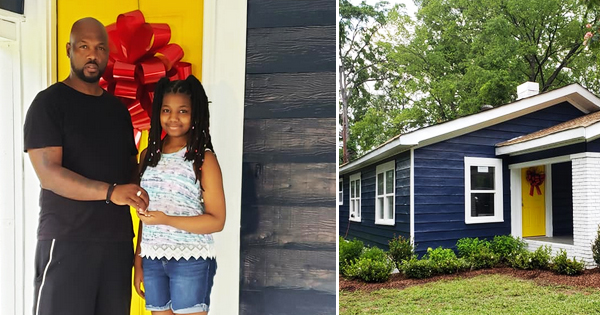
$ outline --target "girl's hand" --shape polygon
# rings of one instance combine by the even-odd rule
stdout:
[[[143,281],[143,269],[141,265],[141,261],[138,265],[137,260],[134,266],[134,279],[133,281],[134,287],[137,293],[140,297],[145,299],[145,292],[141,289],[141,285]]]
[[[147,211],[143,212],[137,212],[138,217],[144,224],[149,225],[155,225],[166,224],[167,220],[168,220],[169,216],[164,213],[160,211]]]

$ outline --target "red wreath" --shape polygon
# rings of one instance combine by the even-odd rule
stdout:
[[[171,36],[171,31],[168,24],[160,23],[146,23],[141,11],[137,10],[118,15],[116,23],[111,24],[106,27],[109,37],[110,52],[108,65],[103,76],[99,81],[102,87],[122,100],[130,112],[135,135],[136,143],[139,149],[139,141],[142,130],[148,130],[150,126],[151,108],[155,85],[161,77],[168,76],[171,80],[184,79],[191,73],[191,64],[180,61],[184,54],[183,49],[177,44],[169,43]]]
[[[538,195],[542,194],[539,186],[543,184],[545,179],[545,174],[543,171],[538,173],[537,168],[533,167],[527,170],[526,175],[526,179],[527,181],[530,185],[530,190],[529,195],[533,197],[534,188],[534,186],[536,190]]]

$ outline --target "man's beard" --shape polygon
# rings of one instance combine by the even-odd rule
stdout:
[[[97,65],[98,67],[98,74],[94,76],[86,76],[84,73],[84,68],[85,66],[81,68],[76,68],[73,63],[73,60],[71,60],[71,67],[76,76],[85,82],[90,83],[97,83],[104,72],[106,67],[102,68],[97,63],[93,62],[88,62],[86,65],[91,63]]]

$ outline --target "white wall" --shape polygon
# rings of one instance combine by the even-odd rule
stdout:
[[[211,314],[239,315],[240,234],[242,157],[243,141],[246,34],[246,0],[231,0],[227,1],[205,0],[203,58],[203,83],[210,101],[211,133],[216,153],[222,169],[227,207],[227,216],[225,228],[222,232],[215,235],[217,246],[218,267],[211,302]]]

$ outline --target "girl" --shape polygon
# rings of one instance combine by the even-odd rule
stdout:
[[[225,204],[220,167],[214,154],[209,131],[209,119],[208,100],[202,84],[191,74],[186,80],[171,81],[164,77],[157,83],[152,109],[152,117],[148,148],[142,152],[140,167],[141,186],[148,192],[150,202],[148,208],[137,213],[141,221],[134,267],[134,286],[140,296],[145,297],[146,307],[153,315],[192,314],[208,314],[210,295],[216,268],[215,254],[212,233],[222,231],[225,220]],[[141,290],[140,283],[144,282],[145,292]],[[161,140],[162,131],[166,132],[165,138]]]

